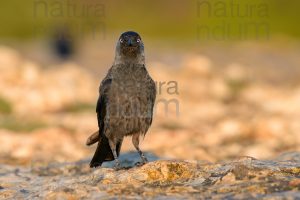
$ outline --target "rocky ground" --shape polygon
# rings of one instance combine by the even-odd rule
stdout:
[[[258,160],[251,157],[244,157],[227,162],[212,163],[200,161],[193,161],[171,160],[159,159],[151,162],[141,167],[133,167],[134,155],[129,154],[122,156],[122,163],[130,168],[116,171],[108,166],[102,168],[94,169],[89,169],[87,160],[69,163],[59,163],[43,166],[31,166],[31,168],[15,167],[5,165],[1,165],[0,172],[1,174],[0,197],[7,199],[32,199],[36,198],[49,199],[143,199],[249,199],[257,198],[266,199],[296,199],[300,198],[300,153],[288,153],[280,156],[272,160]]]
[[[164,199],[183,198],[244,198],[295,199],[299,198],[300,170],[300,126],[300,82],[298,77],[300,61],[296,53],[299,49],[285,50],[240,45],[237,49],[228,50],[226,58],[215,49],[207,50],[207,54],[178,54],[175,58],[165,53],[164,59],[158,56],[147,60],[149,72],[157,82],[158,95],[153,125],[141,145],[152,161],[143,167],[133,167],[138,158],[131,143],[130,138],[126,138],[122,147],[122,164],[129,169],[117,171],[111,170],[112,163],[107,163],[104,168],[88,169],[88,162],[96,147],[85,147],[86,138],[97,129],[95,105],[99,83],[103,76],[103,69],[96,73],[73,62],[63,62],[56,65],[45,66],[31,60],[14,49],[4,46],[0,50],[0,198],[25,199],[39,198],[60,199],[100,198],[111,199],[120,196],[133,199],[146,197]],[[170,102],[166,109],[165,101]]]

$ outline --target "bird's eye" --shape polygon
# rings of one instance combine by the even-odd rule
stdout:
[[[121,44],[122,43],[123,43],[124,40],[122,38],[119,40]]]
[[[139,39],[137,39],[138,44],[141,40]]]

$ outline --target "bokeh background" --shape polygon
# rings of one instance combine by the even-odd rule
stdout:
[[[162,157],[180,159],[218,161],[244,156],[266,159],[283,152],[300,150],[300,50],[299,1],[265,0],[188,0],[144,1],[132,0],[128,1],[114,0],[107,1],[95,0],[76,1],[66,0],[33,0],[23,1],[11,0],[1,2],[0,13],[0,162],[13,165],[29,165],[39,163],[74,161],[91,157],[96,147],[85,147],[86,138],[97,129],[95,106],[98,96],[98,86],[114,59],[114,47],[121,32],[132,30],[139,32],[145,44],[147,68],[157,83],[158,92],[156,110],[152,126],[142,143],[142,149]],[[122,152],[134,150],[131,139],[127,138],[122,148]]]

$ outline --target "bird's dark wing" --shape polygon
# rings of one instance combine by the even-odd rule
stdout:
[[[103,162],[108,161],[114,160],[114,157],[111,149],[109,145],[109,141],[107,137],[105,136],[104,131],[104,122],[107,112],[107,107],[109,102],[108,95],[109,91],[110,92],[112,80],[108,75],[102,82],[99,89],[99,96],[96,107],[99,131],[98,141],[98,145],[94,155],[90,163],[90,167],[94,167],[101,166]],[[117,150],[117,155],[119,155],[122,143],[122,141],[117,142],[116,152]],[[96,138],[96,135],[91,135]]]
[[[107,99],[107,94],[109,91],[112,80],[111,79],[106,77],[102,82],[99,88],[99,96],[96,107],[97,116],[98,124],[98,128],[100,129],[91,135],[89,137],[86,142],[86,145],[90,146],[91,145],[99,141],[101,134],[101,129],[103,128],[103,124],[106,113],[106,105],[108,100]]]
[[[103,124],[106,113],[106,108],[108,101],[108,93],[110,89],[112,81],[112,79],[110,78],[105,78],[102,82],[99,89],[99,96],[96,107],[97,117],[98,120],[99,134],[101,134],[101,128],[103,128]]]
[[[108,140],[104,134],[104,122],[106,114],[108,99],[108,93],[110,89],[112,80],[111,79],[106,77],[102,82],[99,89],[99,96],[96,107],[97,116],[99,131],[99,136],[98,145],[94,155],[90,163],[90,167],[94,167],[101,166],[103,162],[109,160],[113,160],[114,158],[111,150],[109,144]]]

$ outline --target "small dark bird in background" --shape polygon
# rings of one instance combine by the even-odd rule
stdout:
[[[87,145],[91,145],[98,142],[96,151],[90,163],[90,167],[94,167],[101,166],[103,162],[115,160],[115,168],[120,169],[120,164],[118,158],[124,136],[132,136],[132,141],[142,160],[141,164],[147,163],[147,159],[139,147],[139,137],[145,135],[152,122],[153,108],[155,102],[156,92],[156,88],[154,82],[148,73],[145,64],[144,45],[138,33],[131,31],[122,33],[117,43],[115,59],[113,65],[109,70],[108,73],[101,83],[99,91],[99,96],[96,109],[99,130],[90,136],[87,141]]]
[[[56,29],[53,38],[53,44],[54,52],[62,59],[67,59],[73,54],[74,50],[74,44],[73,38],[70,31],[68,27],[61,27]]]

